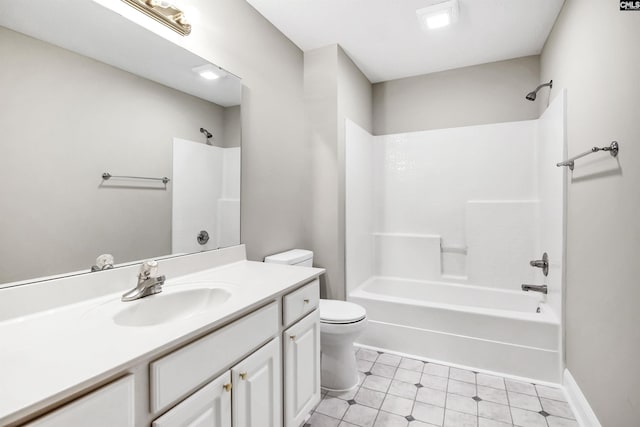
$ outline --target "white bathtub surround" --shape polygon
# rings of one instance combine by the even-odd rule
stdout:
[[[519,291],[521,283],[533,283],[536,271],[529,264],[529,260],[539,258],[543,252],[538,255],[535,251],[537,224],[538,200],[471,200],[466,203],[466,219],[465,223],[467,250],[467,283],[506,290]]]
[[[357,359],[373,366],[368,371],[361,370],[359,387],[347,393],[327,393],[315,410],[305,426],[309,427],[344,426],[380,427],[399,426],[403,427],[464,425],[485,427],[494,426],[558,426],[579,427],[561,388],[458,368],[450,365],[434,363],[364,348],[360,348],[356,354]]]
[[[162,294],[190,288],[202,282],[213,283],[229,292],[230,296],[224,303],[211,310],[202,311],[185,318],[148,327],[125,327],[117,325],[105,310],[109,304],[120,301],[121,294],[135,285],[138,265],[0,290],[0,334],[4,350],[0,354],[0,424],[5,425],[84,390],[89,386],[112,379],[114,374],[133,368],[142,359],[165,351],[181,340],[194,339],[217,325],[222,325],[274,300],[274,296],[301,284],[322,273],[321,269],[300,268],[246,261],[245,247],[241,245],[221,250],[166,259],[159,262],[159,273],[168,276]]]
[[[241,181],[241,147],[229,147],[223,149],[222,196],[218,201],[217,239],[219,247],[226,247],[240,244],[240,203]]]
[[[374,174],[374,170],[371,166],[374,162],[373,136],[363,129],[347,120],[345,130],[345,149],[348,166],[345,171],[345,177],[346,195],[345,199],[346,221],[346,281],[348,295],[350,284],[361,284],[374,274],[374,217],[371,213],[375,210],[372,185]]]
[[[563,265],[564,261],[564,190],[567,179],[554,164],[565,155],[565,95],[557,97],[539,120],[379,136],[371,136],[351,122],[347,124],[346,165],[346,221],[347,291],[350,299],[364,306],[369,314],[370,326],[359,343],[538,380],[560,384],[563,365],[561,338]],[[550,274],[545,279],[540,269],[531,267],[528,261],[541,258],[543,251],[550,253]],[[549,286],[549,294],[525,293],[520,288],[523,283]]]
[[[549,256],[549,274],[545,279],[540,269],[535,269],[535,283],[547,283],[548,291],[547,300],[553,311],[562,319],[564,315],[563,303],[564,299],[564,268],[566,256],[564,243],[566,239],[566,192],[568,175],[564,169],[555,166],[558,158],[567,159],[567,153],[566,138],[566,108],[567,98],[565,89],[554,100],[538,120],[537,135],[538,142],[536,154],[537,158],[536,179],[539,204],[538,220],[540,233],[536,242],[536,254],[540,254],[545,250]]]
[[[425,279],[436,280],[441,279],[440,269],[441,263],[441,236],[398,233],[373,233],[375,253],[374,263],[375,267],[375,276],[390,277],[399,277],[415,279]]]
[[[182,139],[174,138],[173,145],[173,159],[172,246],[172,253],[189,253],[240,244],[240,147],[222,148]],[[206,244],[200,246],[196,237],[201,230],[206,230],[210,238]]]
[[[537,121],[517,122],[372,137],[352,123],[347,123],[349,141],[346,148],[347,222],[347,278],[351,269],[362,270],[360,262],[368,255],[362,249],[373,235],[374,266],[370,275],[393,276],[432,280],[461,281],[474,285],[515,289],[528,280],[533,280],[535,271],[529,267],[528,261],[540,255],[536,254],[538,202],[536,176],[536,143]],[[470,250],[488,257],[478,262],[469,254]],[[348,281],[349,292],[364,281]],[[520,263],[508,263],[507,254],[514,258],[524,258]],[[364,272],[355,275],[354,279],[362,277]]]

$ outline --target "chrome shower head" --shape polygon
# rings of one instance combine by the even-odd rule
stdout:
[[[539,85],[534,91],[530,92],[526,95],[526,99],[530,101],[535,101],[537,94],[538,91],[543,87],[548,86],[552,89],[553,80],[550,80],[550,82]]]
[[[200,128],[200,132],[204,134],[205,135],[207,139],[211,138],[213,135],[207,130],[203,128]]]
[[[213,136],[211,132],[204,128],[200,128],[200,132],[204,134],[206,138],[206,144],[209,145],[213,145],[211,140],[209,139]]]

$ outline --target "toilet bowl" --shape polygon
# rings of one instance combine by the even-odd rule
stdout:
[[[323,389],[333,391],[347,391],[357,386],[359,382],[355,353],[353,344],[358,335],[363,331],[367,322],[365,309],[357,304],[335,300],[321,299],[319,303],[321,346],[321,385]],[[265,257],[264,262],[311,267],[313,263],[313,251],[294,249],[289,251]]]
[[[319,304],[320,308],[321,356],[321,385],[323,389],[334,391],[347,391],[357,386],[359,382],[357,367],[353,342],[364,329],[367,321],[365,309],[357,304],[342,301],[321,299]]]

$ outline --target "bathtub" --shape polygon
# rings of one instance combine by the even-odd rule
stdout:
[[[359,339],[358,344],[389,350],[415,356],[426,360],[450,363],[482,371],[489,371],[539,381],[557,383],[561,381],[560,322],[545,301],[545,296],[538,293],[506,290],[443,282],[435,282],[383,277],[373,277],[349,293],[348,299],[363,306],[367,310],[368,326]]]

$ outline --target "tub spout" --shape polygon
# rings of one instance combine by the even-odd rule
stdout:
[[[521,287],[523,291],[530,291],[539,292],[545,294],[549,293],[548,292],[547,285],[536,285],[522,284]]]

